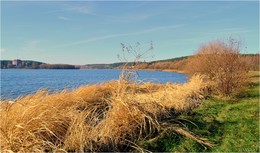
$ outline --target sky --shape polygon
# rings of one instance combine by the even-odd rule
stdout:
[[[86,64],[109,63],[120,62],[118,54],[122,56],[122,48],[120,44],[131,45],[134,47],[137,42],[141,43],[139,52],[143,52],[149,48],[149,43],[152,42],[154,48],[144,56],[142,60],[149,61],[159,60],[172,58],[194,54],[200,46],[207,43],[218,39],[227,40],[230,36],[242,42],[241,53],[259,53],[259,1],[1,1],[1,47],[0,51],[2,60],[10,60],[18,58],[24,60],[34,60],[54,64],[62,63],[79,65]],[[129,54],[126,58],[132,59]]]

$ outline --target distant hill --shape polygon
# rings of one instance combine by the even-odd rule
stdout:
[[[127,64],[130,67],[135,66],[134,69],[140,69],[159,70],[164,70],[175,71],[184,72],[186,64],[189,62],[189,58],[193,55],[189,56],[184,56],[175,58],[160,60],[148,62],[141,62],[135,63],[131,62]],[[259,70],[259,54],[242,54],[242,57],[245,62],[248,66],[249,70]],[[127,63],[123,62],[120,62],[122,63],[103,64],[87,64],[83,66],[80,67],[83,69],[120,69]]]
[[[183,57],[179,57],[168,59],[160,60],[148,62],[149,63],[163,62],[176,62],[177,61],[186,59],[190,57],[191,56],[181,56]]]
[[[38,67],[42,64],[46,64],[45,63],[36,61],[28,60],[19,60],[15,59],[17,60],[0,60],[1,64],[1,69],[19,68],[30,69],[35,69],[40,68]]]
[[[180,57],[168,59],[155,61],[145,63],[139,64],[141,65],[136,66],[136,69],[145,69],[162,70],[168,70],[172,71],[185,72],[186,70],[186,64],[189,63],[189,58],[193,56],[182,56],[184,57]],[[248,70],[259,71],[259,65],[260,55],[258,54],[241,54],[242,60],[244,61],[248,68]]]
[[[15,59],[17,60],[0,60],[1,64],[1,69],[78,69],[77,67],[73,65],[63,64],[48,64],[41,62],[29,60],[21,60]]]
[[[114,69],[119,67],[124,64],[126,63],[121,62],[123,63],[119,63],[105,64],[87,64],[79,67],[82,69]]]
[[[19,63],[17,64],[10,60],[0,60],[1,62],[1,69],[17,68],[20,69],[121,69],[126,63],[127,62],[122,62],[107,64],[92,64],[80,65],[74,66],[76,65],[62,64],[48,64],[41,62],[29,60],[19,61],[21,62],[15,61]],[[184,56],[180,57],[161,60],[146,62],[141,62],[135,63],[133,62],[127,63],[127,66],[131,66],[129,67],[136,66],[133,68],[138,69],[142,69],[163,70],[184,71],[185,67],[185,66],[189,61],[189,57],[192,57],[190,56]],[[250,70],[259,70],[259,54],[242,54],[242,56],[245,61],[248,65]]]

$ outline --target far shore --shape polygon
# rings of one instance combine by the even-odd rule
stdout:
[[[77,69],[40,69],[24,68],[9,68],[7,69],[16,70],[16,69],[19,70],[17,69],[22,70],[20,69],[24,70],[103,70],[101,69],[95,68],[87,69],[83,69],[85,68],[81,69],[82,68]],[[172,72],[186,74],[186,72],[184,71],[173,69],[132,69],[138,71],[138,70],[147,71],[157,71]],[[115,68],[115,69],[122,70],[122,69]],[[1,70],[3,70],[2,68]],[[112,68],[111,70],[113,70]]]

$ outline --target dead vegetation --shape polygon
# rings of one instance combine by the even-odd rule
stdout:
[[[190,57],[189,62],[186,66],[186,71],[190,74],[197,74],[195,73],[203,74],[209,77],[214,93],[226,97],[232,97],[234,93],[242,89],[245,85],[247,81],[247,73],[249,69],[249,63],[247,63],[245,58],[240,54],[241,42],[237,41],[230,37],[228,41],[219,40],[207,43],[206,45],[202,45],[194,56]]]
[[[0,129],[1,151],[26,152],[90,152],[113,151],[145,151],[137,143],[141,141],[156,141],[156,139],[166,132],[173,132],[190,138],[205,146],[211,147],[212,145],[202,138],[195,136],[178,122],[171,122],[177,119],[178,114],[185,113],[198,106],[201,101],[208,93],[208,85],[206,81],[207,77],[200,75],[195,75],[186,83],[182,85],[169,83],[165,84],[141,83],[136,83],[137,77],[135,71],[128,69],[123,69],[119,80],[101,84],[88,86],[83,86],[73,91],[62,91],[54,93],[44,90],[28,96],[15,99],[14,102],[2,101],[0,104],[0,113],[1,117],[0,124]],[[123,51],[127,51],[127,53],[133,53],[137,60],[148,51],[140,54],[132,50],[131,46],[126,47],[122,44]],[[129,68],[129,65],[124,66]]]
[[[23,98],[19,98],[15,99],[15,103],[1,102],[0,113],[1,117],[0,124],[1,151],[26,152],[32,152],[37,151],[41,152],[50,151],[56,152],[65,151],[128,151],[133,150],[142,151],[142,148],[137,145],[137,141],[155,139],[165,130],[178,133],[187,136],[204,145],[212,146],[202,139],[194,137],[187,129],[182,128],[180,124],[166,124],[168,119],[174,119],[174,114],[188,111],[199,104],[200,100],[204,97],[207,89],[207,85],[203,80],[203,76],[195,76],[187,83],[182,85],[169,83],[165,85],[148,83],[138,84],[121,80],[113,81],[99,85],[83,86],[71,92],[65,91],[54,93],[50,93],[47,91],[40,91],[33,95],[29,95]]]

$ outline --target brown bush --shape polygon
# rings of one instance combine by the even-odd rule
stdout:
[[[182,71],[184,70],[185,66],[188,62],[188,59],[184,59],[176,61],[175,61],[170,64],[169,69],[177,70]]]
[[[222,41],[214,41],[200,47],[197,52],[194,56],[190,57],[189,62],[186,67],[186,71],[190,73],[190,74],[199,73],[207,75],[210,79],[215,92],[223,96],[228,97],[232,96],[233,93],[243,87],[246,81],[246,77],[247,67],[245,62],[242,58],[240,51],[240,42],[236,42],[234,39],[230,38],[228,42]]]

